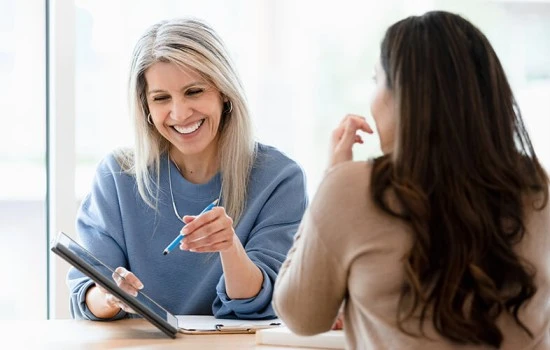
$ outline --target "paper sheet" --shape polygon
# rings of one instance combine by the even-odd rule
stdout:
[[[282,325],[282,321],[278,319],[264,320],[254,320],[232,319],[220,319],[213,316],[185,315],[177,315],[178,325],[179,329],[203,331],[215,331],[219,329],[215,325],[223,325],[223,328],[248,328],[259,329],[269,327],[274,327]]]

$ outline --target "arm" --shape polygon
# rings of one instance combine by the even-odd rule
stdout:
[[[80,240],[84,247],[106,264],[112,267],[127,266],[124,250],[124,244],[120,238],[122,234],[122,227],[116,189],[112,172],[107,161],[103,161],[98,168],[90,194],[84,199],[79,210],[77,220],[77,227]],[[94,320],[105,319],[117,319],[125,317],[126,313],[118,307],[109,304],[109,300],[96,286],[94,282],[74,268],[70,268],[67,278],[67,283],[70,289],[71,311],[73,318]]]
[[[317,334],[330,330],[336,319],[341,305],[346,295],[346,271],[336,259],[339,255],[323,241],[320,234],[322,227],[316,225],[316,220],[309,209],[305,215],[288,256],[282,267],[276,283],[273,299],[274,308],[279,316],[292,331],[298,334],[307,335]]]
[[[222,266],[224,272],[227,296],[231,299],[246,299],[255,297],[260,292],[264,278],[263,274],[259,267],[255,264],[247,254],[246,250],[235,235],[232,244],[229,249],[220,253]]]
[[[194,216],[185,216],[186,227],[181,232],[186,236],[181,244],[183,249],[198,252],[219,252],[226,283],[227,296],[232,299],[242,299],[251,298],[257,295],[262,285],[263,279],[263,275],[261,271],[248,256],[245,249],[237,236],[233,227],[233,221],[226,213],[224,207],[216,207],[209,212],[198,217]]]
[[[347,229],[339,224],[338,220],[343,220],[351,208],[346,210],[348,196],[340,185],[349,182],[345,176],[339,179],[328,175],[334,167],[353,158],[353,145],[363,143],[361,136],[357,134],[358,129],[372,134],[372,130],[363,117],[348,114],[332,133],[329,162],[329,169],[326,173],[330,180],[325,179],[318,189],[316,196],[301,224],[293,246],[282,268],[275,287],[273,302],[276,311],[290,329],[299,334],[312,335],[330,330],[335,323],[347,291],[347,267],[346,250],[345,234],[338,234]]]
[[[307,199],[304,174],[298,165],[292,162],[276,172],[270,172],[269,177],[269,184],[264,185],[262,181],[260,194],[256,193],[249,199],[246,211],[243,215],[239,224],[239,238],[235,237],[233,241],[235,246],[221,253],[224,272],[216,288],[218,296],[214,302],[213,309],[214,315],[218,317],[261,318],[274,318],[275,314],[271,306],[273,286],[280,267],[285,258],[305,209],[307,205]],[[236,293],[243,293],[241,297],[235,297]]]

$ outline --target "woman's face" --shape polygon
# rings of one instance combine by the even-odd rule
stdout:
[[[394,107],[394,99],[391,91],[387,87],[387,78],[380,62],[376,63],[374,71],[374,78],[376,86],[374,95],[371,102],[371,113],[376,124],[377,131],[380,141],[380,148],[385,155],[393,150],[395,137],[396,119]]]
[[[145,71],[145,77],[147,85],[147,100],[153,123],[158,132],[173,145],[172,152],[179,152],[182,156],[199,155],[217,151],[218,133],[223,106],[222,96],[218,90],[206,81],[195,71],[181,67],[173,63],[157,62]]]

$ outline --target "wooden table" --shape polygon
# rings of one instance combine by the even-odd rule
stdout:
[[[142,349],[196,349],[201,350],[218,349],[229,350],[233,349],[286,350],[298,348],[255,345],[255,334],[199,335],[192,335],[178,334],[176,339],[172,339],[143,319],[126,319],[112,322],[101,322],[69,320],[0,320],[0,348],[5,349]]]

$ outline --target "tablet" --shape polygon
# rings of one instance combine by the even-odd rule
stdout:
[[[175,338],[178,331],[178,321],[176,317],[162,307],[140,290],[135,297],[118,287],[112,276],[115,272],[113,267],[108,266],[95,257],[87,250],[63,232],[60,232],[52,242],[51,246],[51,250],[97,283],[130,307],[138,314],[153,324],[171,338]]]

